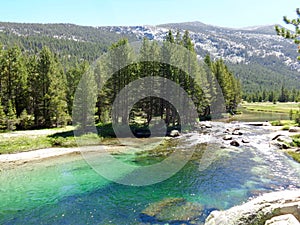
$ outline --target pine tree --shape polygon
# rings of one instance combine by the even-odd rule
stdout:
[[[72,115],[72,108],[74,99],[74,95],[77,87],[82,76],[87,72],[88,66],[89,66],[87,61],[85,61],[79,64],[77,63],[69,68],[66,73],[67,87],[67,96],[68,114],[71,115]]]
[[[48,48],[44,47],[41,51],[39,56],[38,63],[38,76],[39,76],[37,80],[40,86],[38,87],[42,98],[38,100],[42,102],[38,102],[42,117],[42,126],[46,127],[50,127],[64,124],[66,120],[66,112],[67,108],[66,99],[66,79],[59,64],[54,56]]]
[[[3,130],[7,128],[6,119],[6,115],[4,111],[4,107],[3,109],[1,98],[0,100],[0,130]]]
[[[31,129],[33,127],[34,123],[34,117],[32,115],[28,115],[27,111],[28,110],[24,109],[19,118],[19,126],[17,126],[21,129],[26,129],[24,130]]]
[[[16,124],[18,123],[16,113],[11,101],[9,99],[8,104],[7,115],[6,119],[7,127],[8,130],[12,131],[16,129]]]
[[[292,33],[291,34],[290,30],[282,27],[276,26],[275,27],[277,34],[285,38],[294,40],[295,44],[299,45],[298,46],[298,53],[300,53],[300,41],[298,37],[300,36],[300,28],[299,30],[300,23],[300,10],[298,7],[296,10],[296,13],[298,17],[297,19],[291,19],[293,20],[288,19],[285,15],[283,18],[283,21],[287,24],[293,25],[295,27],[295,31]],[[300,60],[300,56],[298,56],[298,60]]]
[[[78,126],[79,130],[84,133],[88,133],[89,132],[91,127],[94,126],[95,122],[94,118],[96,102],[97,98],[97,88],[93,71],[90,68],[82,77],[78,85],[74,98],[74,103],[72,115],[73,115],[73,121],[75,126]]]
[[[3,55],[3,59],[0,66],[0,78],[2,97],[3,102],[4,106],[8,107],[8,101],[10,100],[12,105],[16,110],[16,114],[19,116],[24,108],[28,105],[27,84],[27,71],[25,68],[25,63],[19,47],[15,46],[5,51]]]
[[[136,73],[137,69],[135,64],[132,64],[133,60],[135,56],[132,48],[129,44],[127,39],[121,39],[116,43],[112,45],[110,49],[111,51],[109,55],[109,65],[108,69],[113,74],[108,85],[113,89],[110,100],[111,104],[112,105],[118,93],[129,83],[137,78]],[[116,115],[111,119],[116,123],[119,122],[119,118],[122,124],[128,124],[128,115],[126,115],[126,111],[128,104],[128,97],[128,93],[125,93],[127,96],[124,97],[124,101],[119,104],[115,105],[116,109],[120,116]]]

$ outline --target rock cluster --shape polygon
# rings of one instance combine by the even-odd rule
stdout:
[[[292,138],[291,137],[286,135],[287,134],[283,134],[279,133],[280,134],[276,134],[272,139],[271,137],[271,144],[278,147],[278,148],[283,149],[288,149],[292,146],[293,142]]]
[[[228,143],[232,146],[238,147],[243,143],[245,144],[251,142],[246,138],[245,138],[237,140],[236,136],[238,138],[244,134],[240,129],[239,127],[235,127],[230,129],[228,128],[223,132],[226,134],[223,138],[224,141],[231,141]]]

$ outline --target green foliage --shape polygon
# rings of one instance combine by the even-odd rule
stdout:
[[[293,33],[289,32],[291,31],[282,27],[277,26],[275,27],[277,34],[285,38],[294,40],[295,44],[299,45],[298,46],[298,53],[300,53],[300,42],[299,38],[300,32],[299,25],[300,27],[300,9],[298,8],[297,7],[296,11],[298,18],[296,19],[289,19],[285,16],[284,15],[283,20],[286,24],[293,25],[295,29],[295,30]],[[300,60],[300,56],[298,56],[299,61]]]
[[[207,64],[211,69],[219,84],[222,91],[224,97],[227,110],[229,112],[233,114],[235,113],[238,103],[240,103],[241,99],[241,84],[239,80],[235,78],[233,74],[228,68],[225,64],[223,60],[218,60],[214,62],[211,62],[210,58],[206,56],[205,61]]]
[[[128,40],[123,38],[110,46],[112,53],[107,55],[103,61],[99,62],[91,70],[88,61],[75,57],[70,60],[61,55],[61,49],[56,52],[56,42],[51,42],[45,38],[45,43],[49,42],[49,47],[37,44],[28,37],[28,42],[31,46],[29,51],[23,51],[19,46],[9,47],[8,42],[4,43],[6,48],[0,51],[0,96],[1,100],[0,109],[0,129],[14,130],[16,126],[21,129],[59,127],[64,126],[71,121],[71,115],[79,127],[87,132],[96,122],[106,123],[120,120],[122,124],[133,122],[141,114],[145,116],[148,125],[153,117],[159,117],[165,121],[167,125],[177,126],[181,121],[176,110],[170,103],[162,99],[150,96],[137,103],[132,110],[130,122],[124,110],[128,104],[128,100],[124,100],[118,107],[121,112],[120,118],[111,118],[111,107],[117,95],[126,85],[139,78],[159,76],[173,81],[181,86],[193,101],[200,116],[209,117],[212,97],[215,92],[214,83],[219,82],[224,95],[228,111],[234,111],[240,101],[241,86],[222,60],[214,61],[209,59],[208,66],[199,63],[188,30],[181,36],[178,31],[175,38],[170,30],[161,47],[157,42],[144,39],[141,50],[139,63],[132,63],[137,56]],[[174,42],[189,51],[178,57],[173,57],[179,50],[171,47]],[[185,66],[184,71],[169,64]],[[111,79],[105,80],[105,74],[112,74]],[[210,93],[207,92],[207,85],[211,85]],[[141,95],[143,90],[138,90],[136,95]],[[160,63],[158,59],[164,59],[165,63]],[[186,104],[185,98],[179,100]],[[192,116],[182,112],[188,118]],[[8,24],[13,28],[16,24]],[[4,31],[0,36],[1,41],[1,35],[7,35]],[[42,37],[38,36],[33,36],[37,39]],[[61,62],[64,62],[65,70]],[[72,105],[76,107],[75,112]]]
[[[282,129],[283,130],[289,130],[290,128],[290,126],[288,125],[284,125]]]
[[[14,108],[10,100],[8,103],[7,115],[6,119],[7,129],[11,131],[15,130],[16,129],[16,125],[18,122],[16,115],[15,109]]]
[[[287,154],[291,156],[294,160],[300,163],[300,153],[299,153],[292,151],[288,151]]]
[[[32,115],[28,115],[27,111],[28,110],[24,109],[19,118],[19,122],[18,127],[21,129],[28,130],[26,129],[31,129],[33,127],[34,123],[34,117]]]
[[[6,121],[6,115],[4,111],[4,107],[3,109],[1,98],[0,101],[0,130],[2,130],[6,129],[7,126]]]
[[[77,88],[76,94],[74,99],[73,118],[75,125],[79,126],[79,128],[83,133],[89,132],[89,128],[95,125],[94,117],[95,111],[95,106],[97,94],[97,90],[95,82],[95,78],[93,72],[89,69],[83,76]]]

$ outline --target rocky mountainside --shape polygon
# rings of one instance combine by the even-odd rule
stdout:
[[[11,39],[14,35],[18,40],[22,39],[39,38],[47,37],[49,42],[54,40],[61,41],[76,42],[76,46],[81,45],[96,45],[93,47],[86,47],[86,49],[93,49],[101,43],[101,48],[98,52],[94,50],[92,59],[94,58],[107,48],[111,43],[122,37],[127,37],[131,42],[143,39],[145,37],[152,40],[162,41],[169,30],[174,31],[174,36],[178,30],[181,33],[188,29],[195,45],[196,50],[200,60],[206,55],[210,54],[212,58],[223,58],[229,65],[232,70],[241,80],[246,91],[267,88],[276,89],[283,85],[295,88],[300,88],[300,65],[297,59],[297,52],[296,45],[292,42],[276,35],[274,25],[250,27],[238,29],[227,28],[208,25],[200,22],[188,22],[186,23],[173,23],[154,26],[131,26],[93,27],[79,26],[71,24],[30,24],[8,23],[0,23],[0,42],[5,43],[12,43]]]

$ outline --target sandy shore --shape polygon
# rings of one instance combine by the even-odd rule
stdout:
[[[59,156],[72,153],[77,153],[81,152],[79,148],[47,148],[45,149],[36,150],[25,152],[23,152],[11,154],[6,154],[0,155],[0,163],[4,163],[20,161],[32,161],[42,159]]]

